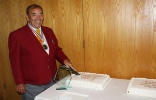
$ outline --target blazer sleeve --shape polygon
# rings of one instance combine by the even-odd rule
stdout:
[[[52,29],[52,34],[54,38],[55,42],[55,57],[57,60],[58,61],[63,64],[63,61],[67,59],[68,60],[70,59],[66,56],[61,47],[59,47],[57,38],[56,37]]]
[[[20,43],[17,38],[16,33],[15,35],[12,31],[12,33],[10,33],[8,42],[9,52],[10,63],[11,65],[13,76],[16,84],[24,84],[22,73],[22,71],[20,61]]]

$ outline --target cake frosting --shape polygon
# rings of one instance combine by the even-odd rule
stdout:
[[[80,75],[74,75],[73,73],[72,78],[70,84],[70,86],[74,86],[79,87],[87,88],[99,90],[104,90],[110,81],[111,79],[109,75],[105,74],[100,74],[85,72],[80,72],[79,71]]]
[[[129,83],[128,87],[127,88],[127,94],[129,94],[141,96],[151,97],[156,98],[156,79],[152,79],[142,78],[132,78]]]

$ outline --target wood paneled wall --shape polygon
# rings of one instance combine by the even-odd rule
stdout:
[[[0,62],[0,97],[4,96],[4,100],[10,100],[10,98],[17,98],[14,100],[19,100],[20,98],[16,92],[15,94],[16,89],[15,84],[13,79],[9,61],[8,52],[8,37],[10,32],[26,24],[25,14],[25,10],[28,5],[35,3],[39,4],[43,7],[45,16],[44,25],[52,28],[58,38],[59,44],[70,59],[74,67],[79,71],[84,71],[109,74],[112,77],[121,78],[125,78],[129,79],[132,77],[139,77],[156,78],[156,0],[43,0],[0,0],[0,13],[1,11],[0,22]],[[7,87],[4,90],[4,84]]]
[[[47,3],[46,8],[48,8],[44,10],[44,14],[45,18],[44,25],[51,27],[54,31],[56,35],[59,42],[59,44],[63,49],[63,50],[67,55],[70,59],[73,64],[73,67],[80,71],[84,71],[84,56],[83,39],[83,28],[82,5],[82,0],[53,0],[53,2],[49,3]]]
[[[84,33],[86,42],[85,55],[85,66],[88,72],[107,73],[112,77],[121,78],[142,77],[152,78],[156,78],[156,54],[155,19],[155,0],[84,0]]]

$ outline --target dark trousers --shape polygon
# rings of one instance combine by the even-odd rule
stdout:
[[[22,95],[22,100],[34,100],[35,96],[36,96],[48,88],[55,84],[52,80],[49,84],[43,85],[37,85],[25,84],[26,89],[26,93]]]

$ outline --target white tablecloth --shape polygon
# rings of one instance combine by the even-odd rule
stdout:
[[[113,78],[108,85],[105,90],[96,90],[83,88],[73,87],[71,89],[67,90],[56,90],[57,84],[54,85],[43,92],[35,97],[35,100],[156,100],[156,98],[143,97],[139,96],[132,95],[126,94],[126,90],[129,82],[129,80],[119,79],[115,79]]]

